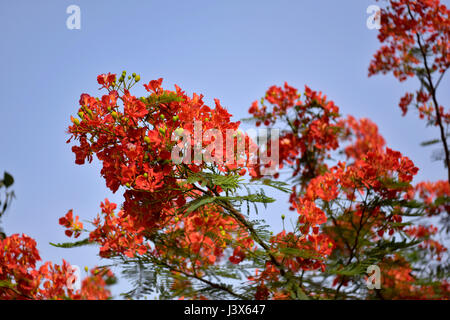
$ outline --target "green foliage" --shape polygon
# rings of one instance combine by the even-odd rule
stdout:
[[[184,184],[198,184],[202,187],[206,187],[212,189],[219,187],[225,192],[226,196],[212,195],[205,195],[195,199],[185,205],[186,215],[208,204],[214,203],[220,205],[224,203],[230,203],[237,206],[241,206],[243,203],[247,203],[247,212],[249,213],[250,208],[249,207],[250,204],[262,203],[264,205],[274,202],[275,199],[267,196],[262,188],[256,192],[252,192],[248,186],[257,185],[269,186],[285,192],[290,192],[285,183],[276,181],[263,180],[259,183],[247,184],[242,182],[244,180],[239,174],[232,174],[224,175],[208,172],[192,173],[184,182]],[[238,195],[236,190],[243,188],[244,186],[247,191],[247,195]],[[254,206],[256,213],[259,209],[255,206]]]
[[[222,188],[224,192],[234,192],[240,187],[240,183],[244,180],[241,176],[236,174],[222,175],[209,172],[200,172],[196,173],[192,173],[186,180],[185,183],[190,184],[199,183],[202,187],[206,186],[212,188],[218,186]]]
[[[16,289],[16,285],[11,282],[7,280],[0,280],[0,288],[7,288],[12,291],[16,293],[17,295],[22,296],[24,295],[19,291]]]
[[[437,206],[445,205],[450,203],[450,197],[444,196],[439,196],[441,197],[437,197],[434,202],[434,205]]]
[[[285,182],[267,179],[263,179],[262,181],[261,179],[261,183],[266,186],[272,187],[281,191],[285,193],[289,193],[292,191],[291,188],[287,187],[290,185],[286,183]]]
[[[256,193],[254,194],[249,194],[245,196],[203,196],[196,199],[188,203],[187,210],[186,208],[186,213],[190,213],[196,210],[205,205],[213,203],[220,204],[223,202],[238,202],[238,204],[242,204],[243,202],[254,203],[261,203],[265,204],[270,203],[275,201],[275,199],[268,197],[262,193]]]
[[[419,144],[422,146],[427,146],[439,143],[442,141],[439,139],[434,139],[432,140],[428,140],[421,143]]]
[[[12,200],[15,196],[14,191],[8,191],[8,188],[12,186],[14,182],[14,179],[12,175],[5,171],[4,176],[2,180],[0,180],[0,189],[5,188],[3,199],[1,195],[0,198],[0,219],[6,211]]]
[[[0,180],[0,188],[4,186],[7,188],[11,186],[14,182],[14,180],[13,176],[9,174],[9,173],[5,171],[3,180]]]
[[[87,245],[93,244],[95,243],[90,242],[88,237],[84,239],[79,241],[74,242],[58,243],[59,244],[51,243],[50,241],[50,245],[60,248],[70,248],[79,247]]]
[[[186,210],[186,214],[190,213],[194,211],[207,204],[213,203],[216,199],[216,197],[210,196],[202,196],[188,203],[187,209]]]
[[[156,107],[162,104],[167,104],[173,102],[178,102],[182,101],[182,98],[178,96],[175,92],[166,92],[166,91],[159,95],[155,94],[150,95],[146,98],[142,98],[143,102],[147,104],[148,106],[152,107]]]
[[[295,257],[306,259],[308,259],[323,260],[323,259],[318,253],[311,250],[308,250],[290,247],[286,247],[284,248],[280,248],[279,253],[286,256]]]
[[[141,298],[146,295],[154,293],[157,288],[158,278],[158,273],[154,268],[150,268],[144,265],[143,261],[139,260],[123,260],[123,267],[122,274],[126,279],[131,280],[132,287],[134,288],[125,293],[121,294],[124,297],[128,299],[137,299]]]
[[[409,241],[405,239],[401,241],[396,241],[395,236],[390,240],[385,240],[379,241],[373,249],[366,252],[366,256],[375,257],[381,258],[395,252],[413,247],[422,242],[421,240],[417,240]]]
[[[335,274],[343,276],[350,276],[350,277],[364,274],[367,272],[367,268],[371,265],[376,265],[380,261],[375,257],[370,256],[364,260],[360,262],[354,262],[342,267],[342,263],[329,268],[327,268],[326,272],[330,274]]]

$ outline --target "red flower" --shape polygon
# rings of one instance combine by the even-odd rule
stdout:
[[[79,221],[79,216],[76,216],[74,221],[73,216],[73,210],[69,210],[65,216],[60,218],[59,220],[59,224],[63,226],[69,230],[65,230],[65,234],[69,237],[71,237],[74,232],[75,234],[75,238],[79,237],[83,228],[83,224]]]
[[[242,248],[238,246],[234,249],[233,254],[230,258],[229,256],[229,261],[234,264],[238,264],[244,260],[246,255],[245,256],[245,252],[242,249]]]
[[[102,74],[97,77],[97,81],[102,87],[109,88],[112,84],[112,83],[116,81],[116,75],[114,74],[109,73],[107,74]]]
[[[157,80],[151,80],[148,85],[146,85],[144,84],[145,89],[150,92],[152,91],[153,92],[158,93],[161,88],[161,85],[163,80],[164,79],[160,78]]]

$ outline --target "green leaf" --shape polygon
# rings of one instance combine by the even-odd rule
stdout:
[[[420,143],[421,146],[427,146],[435,144],[440,142],[442,140],[436,139],[431,140],[425,141]]]
[[[78,247],[86,245],[93,244],[93,242],[89,241],[89,238],[87,238],[76,242],[58,243],[59,244],[51,243],[50,241],[50,245],[61,248],[71,248]]]
[[[279,251],[283,254],[290,256],[298,257],[301,258],[306,259],[310,259],[323,260],[323,258],[319,255],[313,251],[308,250],[304,250],[296,248],[291,248],[287,247],[289,248],[280,248]]]
[[[263,179],[265,180],[262,180],[263,185],[269,186],[277,189],[281,191],[286,193],[290,193],[292,191],[291,188],[287,187],[290,185],[286,183],[281,181],[276,181],[268,179]]]
[[[203,206],[207,204],[211,203],[215,201],[215,197],[207,196],[203,196],[201,197],[190,202],[189,202],[187,210],[186,209],[187,213],[190,213]]]
[[[161,104],[166,104],[172,102],[178,102],[182,101],[182,98],[178,96],[175,92],[164,92],[160,95],[153,94],[146,98],[144,98],[144,101],[152,107],[154,106],[158,106]]]
[[[275,201],[275,199],[264,195],[265,194],[259,193],[255,193],[257,194],[250,194],[245,196],[241,196],[227,197],[223,196],[215,197],[216,201],[235,201],[242,202],[246,201],[251,202],[257,202],[266,204],[267,203],[271,203]]]
[[[410,184],[411,183],[399,181],[395,179],[391,178],[386,178],[384,179],[379,179],[382,184],[383,182],[383,185],[392,189],[403,189],[409,186]]]
[[[12,175],[11,175],[5,171],[4,174],[3,183],[6,187],[7,188],[13,184],[14,183],[14,179]]]
[[[450,203],[450,197],[446,196],[442,196],[435,199],[434,203],[436,206],[444,205]]]
[[[375,265],[378,263],[378,259],[374,257],[370,257],[365,260],[358,263],[359,262],[352,263],[342,269],[340,265],[334,268],[327,269],[327,273],[333,274],[337,274],[347,276],[354,276],[364,274],[366,273],[367,269],[370,265]]]
[[[191,175],[186,179],[186,183],[190,184],[197,183],[210,186],[210,187],[219,186],[225,191],[235,191],[239,187],[239,183],[244,179],[240,175],[236,175],[232,174],[224,175],[216,174],[205,172],[200,172]]]
[[[422,240],[418,240],[408,241],[405,239],[402,241],[397,241],[396,242],[394,238],[392,240],[388,241],[389,240],[381,241],[377,244],[377,246],[370,250],[366,251],[367,256],[380,258],[380,259],[389,254],[391,254],[399,250],[407,249],[408,248],[413,247],[422,242]]]
[[[0,287],[6,287],[11,289],[15,289],[15,285],[9,281],[4,280],[0,280]]]

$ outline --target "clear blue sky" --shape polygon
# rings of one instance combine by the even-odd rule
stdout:
[[[0,77],[0,171],[7,170],[16,178],[14,187],[17,197],[2,223],[6,233],[25,233],[36,239],[43,258],[60,264],[61,257],[79,266],[93,266],[100,262],[96,256],[98,248],[64,249],[53,248],[47,243],[67,241],[57,220],[71,208],[83,219],[92,219],[99,211],[99,203],[106,197],[121,203],[121,192],[111,195],[99,173],[100,167],[96,160],[91,165],[77,166],[70,148],[65,142],[69,136],[65,133],[72,114],[76,114],[80,93],[98,94],[96,76],[101,73],[127,71],[140,73],[143,83],[163,76],[165,87],[172,88],[176,83],[188,92],[204,93],[208,104],[218,97],[237,120],[248,116],[247,111],[252,101],[260,98],[270,85],[287,83],[301,89],[306,84],[314,89],[324,91],[340,108],[342,113],[371,119],[377,123],[389,146],[410,157],[420,168],[418,180],[433,180],[446,178],[442,163],[430,162],[432,148],[421,148],[419,142],[439,136],[436,128],[425,129],[425,124],[412,114],[403,119],[397,103],[406,90],[418,86],[415,81],[400,84],[390,76],[367,77],[367,69],[372,56],[379,46],[375,31],[366,28],[366,8],[376,0],[270,1],[255,0],[123,1],[101,0],[0,1],[0,30],[1,36]],[[81,7],[81,30],[67,30],[66,25],[66,9],[71,3]],[[271,206],[262,215],[278,229],[281,224],[280,215],[287,207],[283,198],[280,203]],[[448,76],[442,83],[438,97],[442,104],[450,103],[450,81]],[[123,281],[113,290],[116,294],[128,286]],[[140,87],[135,94],[145,92]],[[295,217],[296,213],[288,213],[288,217]]]

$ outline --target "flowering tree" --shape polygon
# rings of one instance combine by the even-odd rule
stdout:
[[[412,104],[418,111],[421,119],[426,118],[428,125],[439,127],[440,139],[424,142],[423,145],[427,145],[442,142],[444,156],[439,158],[443,158],[444,164],[448,171],[448,179],[450,183],[450,154],[447,139],[448,135],[448,126],[450,122],[450,110],[437,102],[437,90],[445,73],[450,66],[450,26],[449,11],[445,5],[441,4],[439,0],[390,0],[388,6],[381,11],[381,27],[378,37],[379,41],[384,45],[376,52],[369,68],[369,77],[378,73],[385,74],[391,72],[400,81],[404,81],[410,77],[416,77],[420,83],[420,88],[414,93],[406,93],[401,99],[399,105],[404,116]]]
[[[276,250],[283,252],[282,248],[301,248],[298,243],[312,235],[327,242],[329,250],[322,244],[317,252],[326,252],[326,259],[319,264],[320,268],[308,268],[305,260],[299,259],[294,250],[281,257],[298,275],[297,282],[307,297],[328,298],[378,298],[382,299],[407,298],[436,298],[449,297],[448,273],[439,262],[448,250],[434,238],[438,233],[437,228],[429,224],[429,218],[449,211],[448,200],[450,189],[446,181],[412,185],[412,178],[418,171],[410,159],[386,147],[384,139],[379,135],[376,125],[367,119],[340,118],[338,108],[323,95],[305,87],[303,102],[296,90],[285,83],[284,87],[271,87],[259,105],[256,101],[250,109],[257,122],[272,125],[278,122],[289,124],[280,137],[280,167],[288,167],[293,186],[290,198],[291,208],[299,213],[298,221],[291,232],[284,231],[275,237],[274,243],[281,247]],[[373,289],[362,276],[370,265],[377,265],[381,271],[381,285]],[[343,153],[345,162],[333,160]],[[277,274],[272,268],[272,276]]]
[[[106,199],[100,204],[101,213],[92,219],[90,229],[86,229],[71,209],[59,222],[74,242],[55,245],[61,247],[98,244],[100,257],[108,260],[108,265],[119,265],[135,286],[124,297],[138,298],[148,295],[168,299],[178,298],[199,299],[440,299],[449,297],[448,253],[441,240],[449,232],[444,229],[449,210],[450,187],[448,181],[414,183],[413,179],[419,170],[408,157],[387,147],[375,124],[368,119],[342,116],[338,107],[322,93],[305,86],[302,92],[288,85],[270,87],[262,99],[253,103],[249,110],[255,125],[267,128],[273,139],[253,137],[239,130],[240,122],[231,122],[231,116],[216,98],[214,107],[205,105],[202,95],[189,95],[177,86],[172,90],[164,89],[161,78],[144,84],[147,94],[138,98],[131,93],[141,76],[124,72],[119,76],[110,73],[99,75],[97,81],[104,93],[99,98],[83,93],[80,98],[77,113],[68,129],[77,164],[82,165],[97,157],[102,163],[101,174],[111,192],[123,191],[123,203],[118,205]],[[382,13],[380,40],[389,42],[376,54],[370,73],[393,71],[401,80],[415,71],[433,101],[434,117],[420,105],[419,110],[442,130],[449,117],[434,99],[439,80],[433,83],[432,73],[437,70],[443,74],[448,64],[448,10],[437,1],[393,1]],[[68,266],[55,267],[47,263],[37,271],[34,264],[38,256],[32,239],[15,235],[4,239],[0,254],[8,263],[0,263],[0,276],[9,280],[9,297],[108,297],[104,278],[92,276],[80,292],[74,293],[61,289],[61,271]],[[289,194],[290,209],[297,213],[297,218],[288,224],[282,213],[283,230],[275,234],[262,218],[261,207],[275,201],[265,193],[272,188]],[[429,51],[424,51],[422,60],[416,57],[414,43],[435,53],[433,67],[420,71],[419,63],[428,64]],[[432,33],[424,45],[422,34],[413,44],[410,35],[419,31]],[[14,253],[23,246],[29,257],[21,261]],[[28,277],[30,281],[23,287],[21,280]],[[42,283],[41,278],[52,279],[49,284]],[[14,271],[28,268],[19,276]],[[442,143],[446,147],[445,134]]]
[[[215,108],[206,107],[200,95],[189,96],[176,85],[174,91],[163,89],[161,78],[144,85],[149,95],[138,98],[131,95],[130,90],[141,78],[134,74],[126,80],[126,71],[118,78],[113,74],[100,75],[97,80],[107,93],[98,99],[83,93],[77,118],[73,118],[69,131],[79,143],[72,147],[79,165],[92,160],[94,154],[103,162],[102,175],[113,192],[124,188],[124,202],[119,209],[106,199],[101,204],[101,214],[92,221],[93,228],[87,237],[74,243],[78,245],[95,242],[100,245],[99,255],[125,267],[125,274],[133,277],[136,287],[125,295],[131,298],[154,292],[164,298],[223,298],[254,299],[349,298],[443,298],[449,293],[446,276],[429,265],[418,274],[411,273],[417,266],[424,267],[424,261],[441,260],[447,250],[433,237],[438,233],[435,227],[418,223],[449,209],[446,203],[450,191],[445,181],[432,186],[433,192],[439,189],[439,194],[425,195],[422,191],[425,185],[412,186],[413,177],[418,171],[410,159],[387,147],[376,126],[368,119],[341,118],[338,107],[323,94],[305,87],[303,95],[288,85],[271,87],[260,103],[254,102],[249,110],[257,126],[283,126],[279,140],[279,172],[269,178],[262,173],[272,163],[257,158],[275,142],[258,146],[244,133],[233,134],[231,141],[232,150],[236,152],[239,140],[250,146],[227,162],[201,161],[208,153],[213,157],[226,154],[229,150],[217,141],[226,140],[227,130],[237,130],[238,124],[230,121],[231,115],[215,99]],[[291,229],[274,234],[260,220],[256,220],[249,204],[273,202],[258,186],[272,187],[290,193],[291,210],[297,210],[298,216]],[[66,227],[66,235],[78,238],[85,230],[70,210],[59,222]],[[368,289],[364,276],[371,265],[378,265],[382,271],[382,289]],[[191,137],[197,124],[203,133],[211,128],[218,129],[214,138],[199,140]],[[279,180],[281,168],[291,173],[292,189]],[[173,149],[177,155],[183,149],[183,159],[194,160],[185,162],[174,156]],[[204,150],[196,160],[196,151]],[[243,179],[248,172],[250,181]]]

